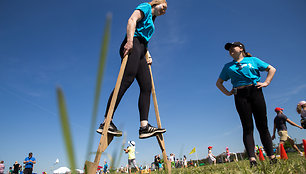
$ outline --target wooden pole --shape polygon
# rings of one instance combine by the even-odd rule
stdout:
[[[150,74],[151,76],[152,90],[152,94],[154,105],[155,112],[156,116],[157,124],[158,128],[162,128],[161,123],[158,107],[156,94],[155,89],[153,77],[151,67],[151,65],[149,65]],[[165,146],[164,138],[162,134],[157,134],[156,137],[161,149],[163,156],[164,161],[166,165],[166,171],[170,174],[171,174],[171,165],[168,160],[167,157]],[[147,60],[152,57],[151,56],[149,52],[148,50],[145,56]]]
[[[114,136],[110,134],[108,134],[108,130],[112,117],[114,110],[114,109],[118,94],[121,84],[125,68],[127,63],[128,57],[128,55],[126,55],[123,59],[121,65],[119,73],[115,87],[109,109],[108,110],[105,122],[100,140],[96,154],[95,159],[93,163],[88,161],[85,162],[85,173],[88,174],[95,174],[97,170],[97,168],[99,164],[102,153],[104,152],[113,139]]]

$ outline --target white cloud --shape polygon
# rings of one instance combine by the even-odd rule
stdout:
[[[287,102],[291,97],[298,94],[302,91],[306,89],[306,84],[303,84],[293,87],[292,88],[287,90],[287,92],[281,93],[277,95],[272,97],[272,99],[281,104],[283,104]]]

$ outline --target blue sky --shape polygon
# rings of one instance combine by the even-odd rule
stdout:
[[[299,117],[295,110],[296,104],[306,96],[305,68],[306,13],[304,9],[306,2],[302,0],[290,1],[282,0],[262,1],[246,1],[240,0],[234,1],[220,0],[216,1],[184,0],[177,1],[169,0],[167,14],[156,19],[156,30],[148,47],[153,58],[152,66],[162,124],[167,130],[165,135],[167,154],[175,153],[178,158],[186,154],[188,159],[195,159],[195,154],[187,155],[195,146],[199,158],[207,157],[207,146],[214,146],[213,153],[218,154],[224,151],[227,145],[232,152],[240,152],[244,150],[241,124],[234,105],[233,97],[227,97],[216,88],[215,83],[224,64],[233,60],[224,49],[225,42],[239,41],[245,44],[246,50],[275,67],[277,71],[271,84],[264,91],[267,105],[269,128],[272,134],[275,107],[283,107],[285,114],[293,121],[299,124]],[[115,83],[120,67],[119,47],[125,35],[127,21],[136,6],[143,1],[137,0],[94,0],[90,1],[72,0],[61,1],[57,0],[7,1],[1,0],[0,5],[0,104],[1,127],[0,160],[4,160],[8,169],[16,160],[21,163],[31,150],[37,159],[34,171],[41,172],[68,165],[59,119],[56,97],[56,86],[61,86],[64,92],[68,109],[78,168],[82,168],[84,163],[90,124],[102,33],[107,13],[112,13],[112,22],[111,37],[99,108],[99,120],[102,121],[108,97]],[[153,160],[153,156],[160,153],[159,146],[155,138],[138,140],[139,119],[137,102],[138,102],[139,87],[135,82],[124,96],[115,114],[114,123],[127,134],[127,140],[134,140],[136,144],[136,161],[140,164],[150,164]],[[301,142],[306,136],[305,131],[288,125],[289,135]],[[105,152],[110,154],[119,149],[123,138],[116,138]],[[149,122],[156,126],[153,102],[151,102]],[[96,150],[100,136],[92,131],[95,135],[94,150]],[[255,132],[255,144],[261,144],[256,130]],[[123,156],[120,164],[126,164],[128,156]],[[60,164],[53,166],[56,158],[60,159]],[[225,87],[231,88],[230,82],[226,82]],[[265,79],[267,73],[262,73],[262,78]],[[102,155],[101,161],[108,158]],[[273,143],[279,142],[278,137]]]

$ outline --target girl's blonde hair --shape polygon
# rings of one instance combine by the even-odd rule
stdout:
[[[306,103],[305,101],[300,101],[297,105],[296,111],[300,114],[301,114],[302,108],[302,106],[306,107],[304,106]]]
[[[167,4],[166,0],[153,0],[150,2],[148,3],[153,7],[160,4],[165,3]]]
[[[298,104],[296,110],[298,113],[299,114],[301,114],[301,109],[302,109],[300,104]]]

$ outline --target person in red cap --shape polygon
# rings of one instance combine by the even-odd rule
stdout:
[[[273,140],[275,139],[275,135],[276,129],[278,130],[278,134],[280,137],[280,144],[284,144],[288,140],[292,147],[302,156],[303,156],[303,154],[297,147],[294,143],[294,140],[289,136],[287,131],[286,122],[301,129],[303,129],[304,128],[300,126],[295,123],[288,118],[287,117],[283,112],[284,109],[276,106],[275,111],[277,114],[274,120],[274,125],[272,139]],[[278,146],[277,150],[278,148],[278,152],[277,152],[279,155],[280,150]]]
[[[216,164],[216,158],[212,153],[212,146],[209,146],[208,149],[208,154],[207,158],[209,159],[209,163],[212,164],[213,162],[215,166]]]

